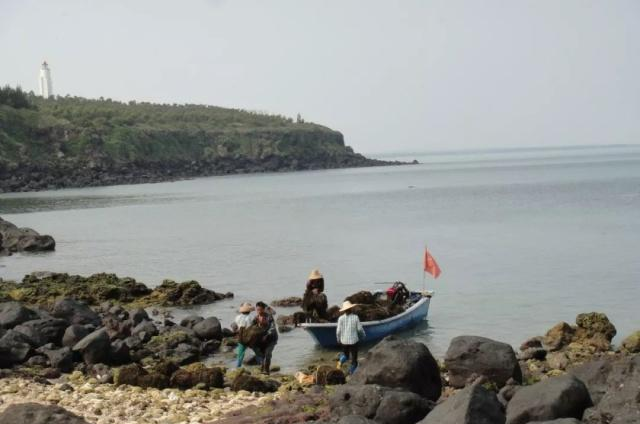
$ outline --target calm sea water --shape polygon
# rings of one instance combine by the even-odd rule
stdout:
[[[444,271],[438,280],[427,279],[427,287],[435,291],[427,324],[405,334],[423,340],[436,355],[443,355],[451,338],[463,334],[483,335],[517,345],[529,336],[540,334],[559,320],[572,321],[579,312],[602,311],[608,314],[622,336],[640,327],[640,259],[640,146],[546,149],[395,155],[400,159],[419,159],[422,165],[205,178],[179,182],[0,195],[0,216],[56,237],[56,253],[0,258],[0,277],[19,279],[31,271],[46,270],[83,274],[112,272],[155,285],[165,278],[180,280],[194,279],[217,291],[234,291],[237,298],[189,311],[219,317],[228,325],[239,302],[273,299],[302,293],[309,270],[317,267],[325,274],[329,299],[334,304],[356,290],[384,288],[372,283],[400,280],[419,290],[422,286],[421,256],[426,243]],[[273,360],[287,369],[295,369],[321,353],[302,330],[282,335]],[[176,318],[187,312],[175,311]]]

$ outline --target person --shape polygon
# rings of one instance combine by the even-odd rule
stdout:
[[[358,364],[358,343],[364,339],[366,334],[357,314],[353,313],[353,308],[358,305],[353,304],[349,301],[345,301],[340,310],[341,315],[338,320],[336,330],[336,335],[338,343],[342,346],[343,351],[339,358],[338,365],[339,369],[350,357],[351,363],[348,373],[353,374],[357,368]]]
[[[322,319],[326,318],[328,304],[326,295],[324,293],[324,278],[318,269],[311,271],[307,282],[302,304],[303,310],[307,315],[307,322],[317,322]]]
[[[241,304],[238,311],[239,313],[236,317],[234,321],[238,331],[239,335],[239,340],[237,350],[237,359],[236,364],[238,368],[242,367],[247,346],[242,343],[243,338],[241,332],[252,324],[254,317],[251,312],[254,310],[253,306],[249,303],[246,302]]]
[[[255,351],[261,359],[261,372],[268,375],[270,371],[272,355],[273,351],[278,340],[278,334],[275,321],[273,317],[274,311],[267,305],[264,302],[260,301],[256,303],[256,315],[252,323],[263,330],[261,338],[256,345]]]

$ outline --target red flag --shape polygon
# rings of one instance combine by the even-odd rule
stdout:
[[[437,263],[433,257],[425,247],[424,258],[424,271],[430,273],[435,278],[439,278],[437,277],[441,274],[441,270]]]

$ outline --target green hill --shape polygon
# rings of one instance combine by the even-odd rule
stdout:
[[[124,103],[106,99],[93,100],[76,97],[45,99],[6,86],[0,89],[0,192],[157,181],[218,174],[316,169],[377,165],[386,163],[368,159],[344,145],[343,134],[320,125],[295,121],[285,117],[203,105],[175,105],[128,102]]]

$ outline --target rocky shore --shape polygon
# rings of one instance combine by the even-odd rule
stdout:
[[[0,163],[0,192],[21,192],[127,184],[153,183],[188,179],[192,178],[236,174],[275,172],[291,172],[295,171],[395,165],[407,164],[402,162],[371,159],[351,151],[346,151],[340,154],[319,154],[314,157],[286,157],[274,155],[259,158],[239,157],[194,160],[178,160],[132,164],[121,164],[99,158],[95,160],[55,160],[48,164],[24,164],[14,167],[4,167]]]
[[[150,296],[149,289],[132,280],[101,274],[86,278],[55,274],[25,276],[23,292],[18,285],[3,287],[0,292],[22,298],[0,304],[0,423],[58,423],[73,424],[96,423],[229,424],[252,423],[315,423],[444,424],[453,423],[519,424],[551,422],[558,424],[628,424],[640,422],[640,332],[628,335],[617,348],[610,344],[617,330],[604,314],[594,312],[577,315],[575,324],[560,322],[543,335],[524,340],[517,353],[511,345],[483,337],[466,335],[453,338],[443,360],[435,359],[426,345],[410,339],[387,337],[368,351],[355,374],[347,378],[332,361],[315,365],[294,375],[280,374],[275,367],[271,376],[259,375],[248,357],[244,369],[228,369],[223,365],[232,357],[237,337],[215,317],[188,316],[176,323],[168,316],[150,314],[135,302],[152,299],[157,305],[178,299],[210,299],[192,286],[178,294]],[[60,289],[78,285],[78,292]],[[119,288],[104,291],[109,284]],[[153,312],[154,302],[145,304]]]

